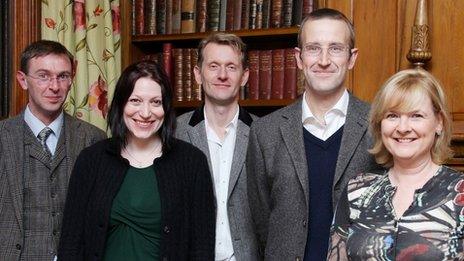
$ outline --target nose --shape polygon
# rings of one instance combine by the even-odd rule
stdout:
[[[150,105],[148,104],[143,104],[140,109],[139,112],[140,116],[143,118],[149,118],[151,116],[151,112]]]
[[[221,68],[218,71],[218,78],[223,80],[227,79],[228,75],[227,74],[227,68],[223,67],[219,67]]]
[[[49,89],[55,92],[57,92],[59,89],[59,85],[58,80],[55,76],[55,78],[51,78],[49,84]]]
[[[327,49],[322,49],[320,55],[319,54],[319,59],[318,61],[319,65],[325,67],[331,64],[331,62],[328,51]]]
[[[397,131],[401,133],[406,133],[410,131],[411,129],[411,127],[409,123],[409,118],[406,116],[404,115],[400,117],[397,128]]]

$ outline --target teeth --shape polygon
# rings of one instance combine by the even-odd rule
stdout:
[[[145,127],[150,125],[151,123],[151,121],[141,121],[135,120],[136,123],[140,125]]]
[[[395,140],[399,141],[397,142],[403,143],[410,142],[414,140],[411,138],[399,138]]]

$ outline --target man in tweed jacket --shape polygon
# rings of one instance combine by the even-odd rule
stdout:
[[[62,107],[70,88],[73,75],[73,57],[61,44],[51,41],[37,41],[28,46],[21,55],[21,69],[17,73],[17,79],[22,88],[28,91],[29,102],[24,111],[19,115],[0,122],[0,259],[5,261],[20,260],[45,260],[50,261],[55,258],[60,234],[62,213],[69,179],[75,160],[82,149],[105,137],[105,133],[94,126],[74,118],[63,112]],[[37,138],[46,132],[43,142]]]
[[[330,9],[319,9],[307,16],[301,25],[299,35],[299,45],[295,53],[298,68],[305,73],[305,93],[298,101],[254,122],[251,128],[247,157],[248,193],[252,215],[256,230],[260,250],[264,255],[265,260],[326,260],[329,233],[333,212],[341,192],[351,177],[360,172],[375,166],[374,159],[366,152],[372,143],[367,132],[369,106],[346,91],[344,83],[348,70],[352,69],[355,63],[358,51],[354,46],[354,30],[349,20],[338,11]]]

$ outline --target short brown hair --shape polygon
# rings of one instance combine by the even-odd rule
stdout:
[[[248,68],[247,53],[247,48],[246,44],[242,41],[240,37],[236,36],[235,34],[221,33],[214,33],[211,34],[200,42],[197,50],[198,54],[198,58],[197,65],[201,67],[204,58],[202,53],[205,47],[210,43],[214,43],[216,44],[229,46],[238,52],[241,56],[241,60],[243,68]]]
[[[301,41],[301,36],[303,28],[306,23],[311,21],[325,19],[329,19],[336,20],[344,22],[347,26],[349,30],[350,35],[349,42],[349,46],[352,50],[355,46],[355,31],[354,27],[352,23],[344,14],[337,10],[328,8],[321,8],[323,9],[318,9],[312,12],[305,17],[301,23],[298,34],[298,44],[301,49],[303,44]]]
[[[34,58],[38,57],[42,57],[50,54],[59,55],[65,55],[69,59],[71,66],[72,71],[74,71],[74,58],[72,54],[60,43],[55,41],[45,40],[40,40],[29,44],[21,54],[20,61],[20,70],[27,74],[29,67],[29,61]]]
[[[377,163],[390,168],[393,164],[393,160],[392,156],[383,143],[381,135],[381,123],[388,111],[392,109],[396,109],[402,111],[408,111],[419,104],[423,103],[424,97],[429,97],[431,101],[435,113],[442,118],[443,129],[440,135],[436,135],[434,143],[431,150],[432,161],[437,164],[441,164],[453,154],[449,146],[452,134],[451,119],[447,108],[445,95],[439,82],[434,76],[422,69],[408,69],[397,73],[387,80],[378,92],[372,104],[369,120],[371,132],[374,140],[374,144],[373,148],[369,150],[375,157]]]

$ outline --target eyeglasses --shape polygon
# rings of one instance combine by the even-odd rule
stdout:
[[[71,75],[69,74],[61,74],[56,76],[52,76],[48,74],[42,74],[34,75],[36,76],[26,74],[26,76],[27,76],[37,81],[37,84],[43,86],[47,86],[51,84],[53,80],[55,80],[56,78],[57,84],[61,85],[66,84],[70,84],[71,80]]]
[[[314,57],[321,55],[323,49],[327,49],[327,53],[331,56],[334,57],[341,57],[346,55],[347,53],[346,51],[350,50],[348,46],[342,45],[331,45],[327,48],[325,48],[319,45],[313,44],[309,44],[305,46],[304,46],[302,50],[302,54]]]

